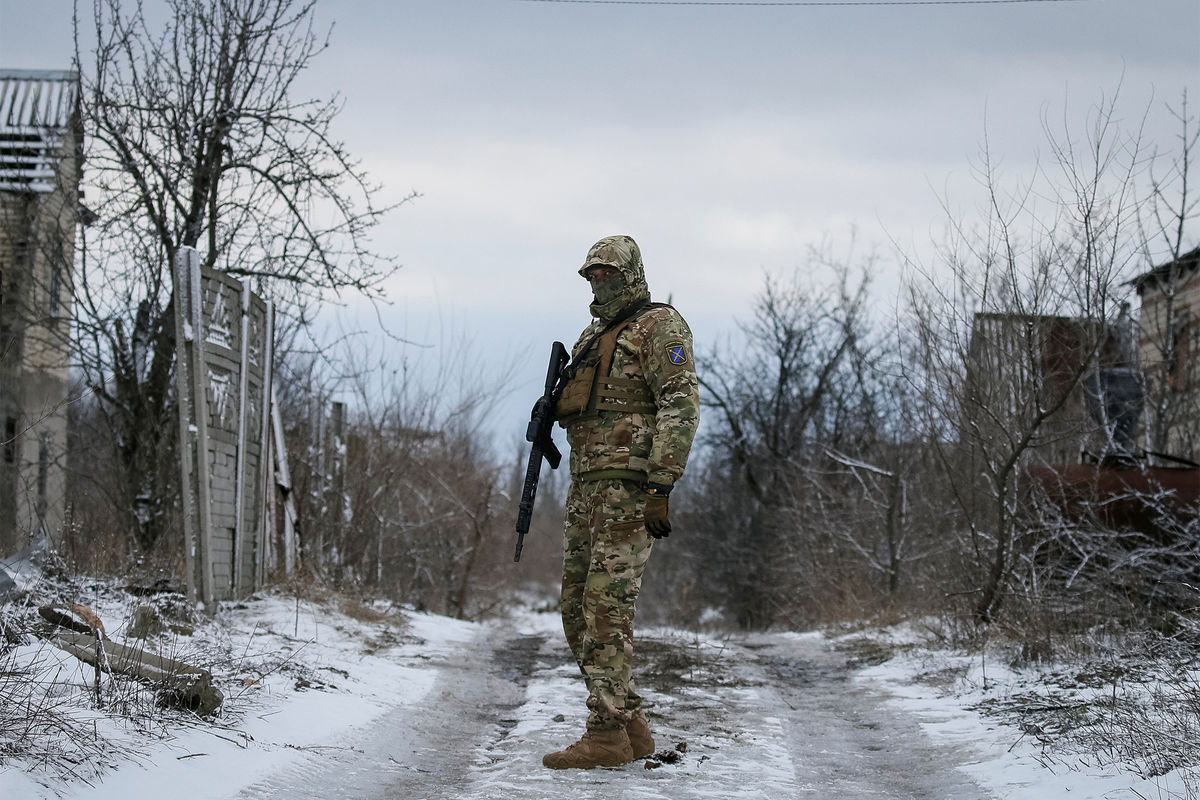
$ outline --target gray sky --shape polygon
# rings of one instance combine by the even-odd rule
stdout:
[[[878,286],[884,296],[894,290],[897,260],[887,243],[891,238],[920,253],[945,221],[938,196],[969,209],[977,192],[970,170],[986,133],[1006,176],[1022,177],[1046,149],[1043,121],[1079,120],[1099,99],[1119,91],[1119,117],[1133,126],[1148,112],[1147,139],[1168,147],[1179,132],[1163,109],[1187,88],[1200,108],[1200,3],[1195,0],[1090,0],[1001,4],[828,7],[723,7],[599,5],[501,0],[320,0],[318,19],[335,24],[331,49],[316,61],[304,88],[316,94],[340,91],[347,101],[338,131],[393,198],[417,190],[423,197],[398,211],[377,235],[376,244],[406,265],[389,286],[395,306],[386,314],[392,327],[414,339],[437,344],[439,328],[452,327],[475,339],[477,353],[489,363],[520,353],[514,407],[527,408],[540,383],[552,338],[570,343],[587,320],[588,288],[574,273],[590,244],[603,235],[628,232],[641,244],[655,298],[671,297],[691,323],[702,350],[748,310],[765,270],[781,272],[802,262],[805,248],[828,235],[842,253],[856,227],[859,249],[883,247]],[[0,67],[60,68],[70,64],[70,0],[0,0]]]

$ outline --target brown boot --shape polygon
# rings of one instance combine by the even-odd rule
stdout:
[[[626,727],[626,732],[629,739],[634,759],[640,759],[645,758],[653,754],[655,750],[655,744],[645,716],[640,709],[634,712]]]
[[[587,731],[579,741],[569,746],[564,750],[549,754],[543,757],[543,766],[553,769],[591,769],[598,766],[615,767],[631,762],[634,758],[629,739],[624,729]]]

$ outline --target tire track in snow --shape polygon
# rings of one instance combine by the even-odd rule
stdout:
[[[765,634],[714,640],[676,631],[652,630],[639,637],[637,671],[660,753],[686,742],[677,763],[650,770],[641,761],[615,769],[552,771],[541,767],[541,755],[571,743],[583,732],[586,691],[554,620],[542,619],[537,629],[513,632],[498,625],[483,626],[473,638],[437,655],[435,687],[421,701],[392,709],[370,725],[349,733],[338,749],[321,750],[241,793],[242,800],[353,798],[365,800],[492,800],[496,798],[596,800],[779,800],[815,797],[853,800],[992,800],[955,767],[967,756],[931,742],[915,719],[887,706],[887,697],[869,682],[856,680],[852,668],[819,635]]]
[[[514,712],[519,722],[501,739],[477,754],[461,796],[466,800],[519,796],[524,800],[608,800],[619,797],[641,800],[785,800],[814,797],[859,800],[993,800],[956,767],[970,755],[933,742],[921,729],[917,720],[889,706],[888,697],[866,681],[859,681],[845,659],[819,635],[766,634],[715,641],[680,632],[652,631],[640,638],[642,687],[660,753],[680,742],[688,743],[678,762],[649,771],[639,762],[621,768],[555,772],[540,767],[541,755],[573,741],[582,732],[585,692],[578,671],[554,636],[544,643],[523,705]]]
[[[746,686],[741,674],[725,674],[724,658],[708,658],[725,646],[693,642],[680,634],[651,631],[639,638],[638,650],[646,654],[638,668],[658,751],[672,750],[680,741],[687,744],[677,763],[647,770],[643,761],[612,769],[550,771],[541,766],[541,756],[575,741],[584,730],[586,690],[560,636],[550,636],[543,645],[522,706],[515,713],[519,721],[502,740],[477,753],[469,784],[460,796],[466,800],[483,800],[516,795],[525,800],[610,800],[616,796],[633,800],[775,800],[794,796],[794,774],[784,736],[783,720],[762,702],[761,681]],[[688,664],[676,664],[671,660],[678,655]],[[663,657],[668,663],[664,669],[657,662]]]

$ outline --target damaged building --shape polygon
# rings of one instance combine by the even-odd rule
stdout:
[[[0,70],[0,556],[15,552],[37,533],[57,537],[65,520],[65,503],[68,382],[76,228],[80,218],[79,188],[83,139],[79,111],[79,84],[76,72],[62,71]]]
[[[1139,355],[1146,382],[1145,449],[1162,457],[1200,461],[1200,371],[1196,368],[1200,355],[1200,246],[1139,276],[1133,282],[1141,301]]]
[[[1038,461],[1064,463],[1121,458],[1135,452],[1137,425],[1142,407],[1142,378],[1137,365],[1135,322],[1124,309],[1117,318],[1104,322],[1064,316],[978,313],[973,318],[966,377],[961,439],[1003,440],[1029,430],[1028,455]]]

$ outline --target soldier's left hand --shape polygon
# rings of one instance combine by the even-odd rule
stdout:
[[[672,530],[668,515],[669,509],[668,496],[651,494],[647,499],[645,509],[645,522],[647,530],[654,539],[666,538]]]

